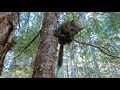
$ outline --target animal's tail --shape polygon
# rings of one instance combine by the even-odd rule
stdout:
[[[59,55],[58,59],[58,63],[57,66],[60,67],[62,66],[63,58],[63,47],[65,46],[61,45],[60,46]]]

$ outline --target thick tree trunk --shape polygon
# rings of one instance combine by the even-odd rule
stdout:
[[[16,44],[12,37],[13,34],[16,28],[19,21],[19,13],[17,12],[0,12],[0,74],[1,76],[4,64],[4,59],[7,52],[9,50],[13,47],[14,44]]]
[[[55,59],[57,48],[57,40],[55,36],[54,37],[54,32],[57,28],[58,13],[49,12],[45,12],[44,15],[44,17],[41,31],[40,35],[40,39],[41,39],[40,43],[36,57],[35,61],[34,62],[33,71],[32,78],[53,78],[57,77],[55,75],[55,61],[56,57]]]

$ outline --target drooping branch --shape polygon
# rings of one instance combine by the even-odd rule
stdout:
[[[109,54],[112,53],[110,50],[102,46],[98,46],[90,44],[91,43],[82,42],[78,41],[73,38],[68,38],[64,35],[63,34],[59,34],[56,32],[55,31],[55,35],[59,37],[61,37],[67,39],[71,39],[71,40],[81,44],[91,46],[97,48],[103,53],[109,56],[116,58],[120,58],[120,57],[119,57],[115,55]],[[16,58],[22,54],[30,45],[34,40],[35,42],[35,40],[38,36],[38,34],[39,36],[41,29],[38,33],[28,44],[15,58]],[[103,49],[104,49],[110,52],[110,53],[105,52]]]
[[[81,41],[78,41],[73,38],[67,38],[65,35],[62,34],[58,34],[57,32],[55,33],[56,36],[61,37],[66,39],[71,39],[71,40],[76,42],[80,44],[83,44],[83,45],[88,45],[88,46],[91,46],[96,48],[99,49],[103,53],[107,55],[115,58],[120,58],[120,57],[113,54],[110,50],[102,46],[96,46],[96,45],[93,45],[89,43],[86,43],[86,42],[81,42]],[[110,52],[110,53],[108,53],[103,50],[104,49]],[[111,53],[111,54],[110,53]]]
[[[25,47],[18,55],[14,57],[14,59],[18,57],[30,46],[33,42],[33,41],[37,40],[36,39],[39,35],[41,31],[40,29],[39,31],[35,37],[29,42],[27,46],[25,46]]]
[[[102,48],[107,49],[105,50],[110,51],[108,49],[102,46],[98,46],[87,43],[78,41],[74,39],[72,39],[72,40],[81,44],[87,45],[97,48],[103,53],[109,56],[116,58],[120,58],[120,57],[119,57],[115,55],[113,55],[104,51]],[[112,53],[111,50],[110,52]]]

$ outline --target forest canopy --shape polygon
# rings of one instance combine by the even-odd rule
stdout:
[[[71,43],[64,46],[63,59],[63,64],[62,66],[58,71],[57,68],[58,53],[60,45],[55,43],[56,47],[57,45],[55,57],[55,64],[53,63],[55,67],[55,73],[57,78],[120,78],[120,12],[59,12],[58,14],[58,18],[57,23],[53,23],[56,21],[54,19],[52,24],[51,25],[55,26],[56,25],[57,29],[64,21],[69,20],[74,20],[80,27],[84,27],[84,29],[76,35],[75,36]],[[42,12],[20,12],[19,18],[19,22],[13,35],[13,39],[16,43],[11,49],[7,51],[6,55],[5,55],[3,72],[2,73],[1,78],[28,78],[32,77],[33,71],[37,61],[34,60],[39,57],[37,57],[39,50],[41,42],[45,37],[46,36],[41,34],[46,33],[41,31],[45,30],[43,29],[43,25],[47,26],[48,22],[44,23],[45,21],[45,15],[48,16]],[[51,32],[52,29],[45,29]],[[48,42],[50,43],[51,41],[48,37]],[[40,34],[38,32],[43,32]],[[41,63],[37,63],[39,64],[38,67]],[[49,63],[48,61],[46,64]]]

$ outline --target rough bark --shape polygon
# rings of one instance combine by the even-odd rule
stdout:
[[[4,59],[7,52],[9,50],[15,45],[13,44],[16,44],[12,37],[13,34],[16,29],[17,25],[19,21],[19,13],[17,12],[0,12],[0,74],[1,76],[4,64]]]
[[[55,75],[55,63],[57,48],[57,39],[54,35],[54,32],[57,28],[58,13],[54,12],[55,13],[51,12],[45,12],[44,15],[44,17],[41,31],[40,36],[40,43],[36,57],[35,61],[34,62],[33,71],[32,78],[53,78],[57,77]]]

